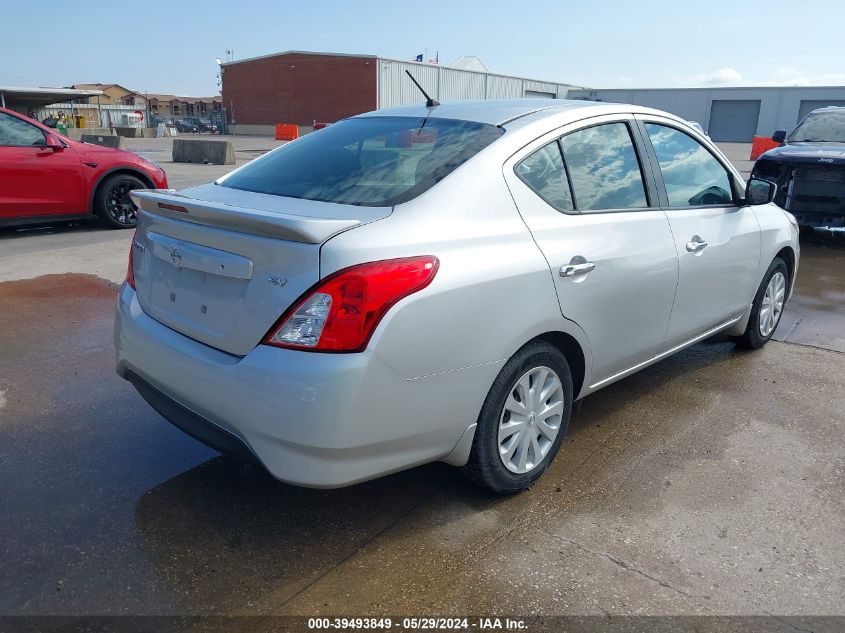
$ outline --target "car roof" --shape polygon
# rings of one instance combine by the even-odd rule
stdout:
[[[375,116],[431,117],[470,121],[495,125],[500,125],[524,116],[542,111],[557,112],[570,109],[583,108],[600,105],[607,105],[589,101],[534,98],[499,100],[482,100],[448,101],[428,109],[421,97],[420,103],[369,112],[358,116],[365,117]]]
[[[812,110],[809,114],[812,114],[824,112],[841,112],[845,113],[845,106],[839,106],[829,105],[831,106],[826,106]]]
[[[630,104],[576,100],[525,98],[527,99],[449,101],[428,109],[422,101],[417,104],[379,110],[361,114],[356,117],[406,117],[423,118],[428,117],[469,121],[494,125],[502,125],[522,118],[527,123],[567,113],[573,120],[601,114],[621,113],[644,114],[654,114],[685,122],[678,117],[667,112]]]

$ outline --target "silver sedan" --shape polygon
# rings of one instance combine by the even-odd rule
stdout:
[[[120,289],[116,320],[117,368],[164,417],[205,443],[263,464],[279,480],[307,486],[336,488],[439,459],[459,467],[480,484],[503,494],[523,490],[541,476],[560,449],[574,401],[713,334],[726,331],[740,347],[759,348],[771,338],[793,287],[799,258],[798,230],[793,217],[773,204],[774,185],[758,179],[745,183],[722,153],[696,128],[668,113],[634,106],[572,101],[517,100],[460,102],[384,110],[350,118],[281,147],[209,184],[181,191],[132,192],[141,212],[131,249],[127,282]]]

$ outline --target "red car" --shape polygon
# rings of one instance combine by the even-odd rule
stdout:
[[[115,228],[130,228],[136,225],[136,209],[128,194],[132,189],[167,188],[166,173],[156,164],[134,153],[71,140],[54,130],[16,112],[0,107],[0,227],[5,226],[78,219],[96,216],[106,225]]]

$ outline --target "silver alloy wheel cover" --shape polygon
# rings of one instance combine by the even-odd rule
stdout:
[[[759,334],[764,338],[770,336],[776,327],[780,319],[785,301],[785,292],[786,284],[785,277],[781,271],[776,271],[770,279],[763,297],[759,312],[758,323]]]
[[[565,403],[562,384],[556,372],[549,367],[539,366],[528,370],[512,385],[507,397],[499,420],[497,444],[500,458],[507,470],[516,474],[525,474],[540,465],[550,450],[560,430]]]

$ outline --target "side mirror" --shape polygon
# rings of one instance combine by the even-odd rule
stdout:
[[[773,133],[771,139],[774,141],[781,144],[785,142],[786,136],[786,130],[778,130]]]
[[[777,187],[775,183],[758,178],[751,177],[747,183],[745,193],[745,202],[749,205],[761,205],[769,203],[773,201],[777,192]]]
[[[45,143],[46,147],[55,151],[62,151],[65,147],[61,140],[56,136],[52,134],[45,134]]]

